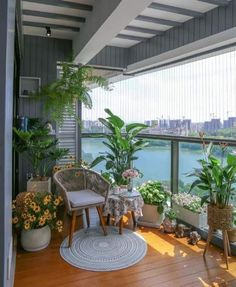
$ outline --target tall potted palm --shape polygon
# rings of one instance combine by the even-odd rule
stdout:
[[[51,180],[50,176],[54,163],[67,155],[69,151],[68,149],[60,148],[57,147],[58,140],[51,136],[49,130],[46,125],[40,123],[36,123],[36,125],[27,131],[23,131],[19,129],[13,128],[15,136],[14,145],[15,150],[19,153],[23,153],[28,160],[32,168],[33,172],[33,177],[27,181],[27,191],[33,191],[44,192],[46,191],[51,192]]]
[[[101,155],[96,158],[91,164],[91,168],[95,166],[101,162],[105,162],[105,166],[106,170],[112,177],[117,185],[128,184],[128,180],[123,176],[122,177],[123,172],[131,168],[133,163],[137,158],[136,153],[144,148],[148,144],[144,139],[136,138],[137,134],[147,127],[145,124],[139,123],[125,124],[123,120],[118,116],[113,114],[109,109],[105,109],[105,111],[108,115],[107,119],[99,118],[99,120],[107,129],[109,133],[105,134],[105,137],[107,141],[103,141],[103,143],[109,150],[105,152],[101,152]]]

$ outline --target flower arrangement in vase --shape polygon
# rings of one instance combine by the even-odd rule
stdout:
[[[125,170],[122,174],[122,176],[126,181],[127,179],[128,183],[127,190],[130,192],[132,192],[133,188],[133,179],[138,177],[140,176],[140,172],[136,169],[129,169]]]
[[[62,205],[63,200],[61,196],[57,196],[52,194],[48,192],[22,192],[17,196],[16,200],[13,200],[12,209],[12,214],[13,218],[12,220],[14,228],[21,231],[21,243],[23,248],[28,251],[37,251],[46,248],[50,242],[51,236],[51,229],[55,229],[59,232],[63,231],[62,221],[57,219],[57,212],[58,208]]]

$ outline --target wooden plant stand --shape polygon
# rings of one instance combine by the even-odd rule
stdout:
[[[224,255],[226,263],[227,270],[229,268],[228,256],[231,256],[231,250],[228,235],[227,230],[221,230],[222,232],[223,239]],[[214,228],[210,227],[209,228],[207,242],[205,247],[203,255],[205,259],[205,257],[206,253],[209,248],[212,237],[214,232]]]

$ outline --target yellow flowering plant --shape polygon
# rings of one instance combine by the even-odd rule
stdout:
[[[17,229],[23,230],[29,230],[34,229],[41,228],[47,225],[52,229],[56,229],[57,231],[61,232],[63,228],[63,224],[62,221],[57,219],[57,213],[59,206],[61,206],[63,202],[62,196],[58,196],[48,192],[27,192],[18,195],[16,200],[13,200],[12,207],[13,218],[12,219],[13,226]]]

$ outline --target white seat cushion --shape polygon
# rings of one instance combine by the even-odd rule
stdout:
[[[78,207],[82,207],[92,205],[101,204],[105,203],[105,198],[102,196],[93,191],[88,189],[89,190],[84,190],[67,192],[67,196],[70,202],[72,207],[74,208]]]

